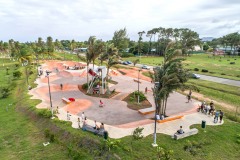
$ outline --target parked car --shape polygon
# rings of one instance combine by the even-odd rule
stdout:
[[[128,65],[129,63],[126,61],[125,60],[122,64],[124,65]]]
[[[192,76],[192,78],[199,79],[200,77],[200,75],[193,73]]]
[[[150,67],[146,65],[144,65],[143,64],[142,69],[145,69],[150,70]]]
[[[130,61],[125,61],[129,64],[132,64],[132,62]]]

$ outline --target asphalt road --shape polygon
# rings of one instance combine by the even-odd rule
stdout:
[[[240,81],[227,79],[223,78],[216,77],[204,75],[197,74],[200,75],[200,79],[205,80],[206,80],[219,83],[230,85],[240,87]]]
[[[228,79],[216,77],[204,75],[197,74],[200,75],[200,79],[214,82],[228,85],[240,87],[240,81]],[[141,68],[142,66],[142,64],[136,64],[136,68],[137,67]],[[151,71],[152,69],[153,71],[153,66],[149,66]],[[133,64],[129,64],[131,65],[127,65],[129,66],[133,66]]]

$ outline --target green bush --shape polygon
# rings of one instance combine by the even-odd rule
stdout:
[[[235,62],[230,62],[230,64],[235,64]]]
[[[10,89],[7,87],[2,87],[1,89],[0,87],[1,97],[2,98],[7,98],[10,94]]]
[[[199,71],[199,69],[198,68],[194,68],[194,71]]]
[[[17,71],[13,72],[13,77],[18,79],[19,78],[23,75],[22,74],[20,71]]]
[[[37,114],[46,118],[50,118],[52,115],[51,116],[51,111],[47,109],[37,109]]]
[[[208,70],[204,69],[202,69],[202,72],[208,72]]]
[[[134,57],[134,54],[132,53],[123,53],[119,56],[124,57]]]
[[[139,91],[141,92],[136,91],[132,93],[131,93],[130,97],[130,101],[138,98],[138,95],[139,95],[139,102],[143,102],[142,101],[146,100],[146,97],[143,92]],[[139,93],[139,94],[138,94],[138,93]]]
[[[86,83],[82,85],[82,89],[87,90],[88,88],[88,84]]]

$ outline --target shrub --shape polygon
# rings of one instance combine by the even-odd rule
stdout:
[[[19,64],[15,64],[15,67],[18,68],[19,66]]]
[[[13,77],[16,78],[20,78],[22,74],[20,71],[16,71],[14,72],[13,73]]]
[[[235,62],[230,62],[230,64],[235,64]]]
[[[88,90],[88,84],[86,83],[82,85],[82,89],[86,90],[87,88]]]
[[[130,53],[123,53],[122,52],[121,57],[134,57],[134,54]]]
[[[202,69],[202,72],[208,72],[208,70],[204,69]]]
[[[33,73],[33,71],[29,71],[29,75],[32,75]]]
[[[8,87],[4,87],[0,89],[1,93],[1,98],[7,98],[10,94],[10,89]]]
[[[145,97],[144,93],[139,91],[139,94],[138,94],[138,91],[134,91],[136,92],[131,93],[130,97],[130,101],[132,101],[137,98],[138,98],[138,95],[139,95],[139,102],[141,102],[145,100],[146,100],[146,95]]]
[[[37,114],[46,118],[50,118],[52,115],[51,116],[51,111],[47,109],[38,109],[37,112]]]
[[[221,73],[221,75],[227,75],[225,73]]]
[[[194,71],[199,71],[199,69],[198,68],[194,68]]]

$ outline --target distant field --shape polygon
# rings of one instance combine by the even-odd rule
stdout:
[[[207,54],[193,54],[195,55],[191,55],[191,57],[186,57],[186,59],[184,62],[185,67],[192,70],[192,71],[196,73],[214,76],[219,77],[227,78],[236,80],[240,80],[240,57],[233,57],[229,58],[228,56],[226,57],[220,56],[222,57],[216,56],[214,57]],[[163,59],[163,57],[141,57],[141,58],[140,63],[149,65],[156,66],[162,63]],[[123,60],[128,60],[133,61],[137,59],[140,59],[139,57],[131,57],[127,58],[123,58]],[[202,68],[208,70],[208,72],[201,72]],[[194,67],[199,69],[199,71],[194,71]],[[235,64],[230,64],[230,62],[235,62]]]

